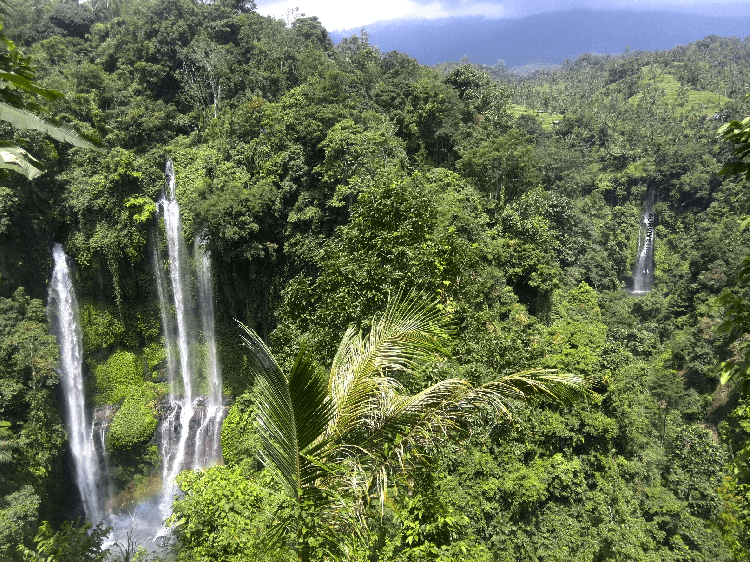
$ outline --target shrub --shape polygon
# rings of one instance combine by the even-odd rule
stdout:
[[[152,410],[143,401],[143,397],[136,394],[126,398],[114,417],[107,436],[107,446],[113,452],[118,452],[130,450],[135,446],[149,441],[157,425],[157,420]]]
[[[123,323],[114,316],[106,309],[99,308],[89,303],[82,305],[79,313],[82,329],[84,350],[87,354],[101,349],[105,349],[117,345],[123,337],[125,330]]]
[[[244,459],[250,459],[255,456],[259,448],[259,441],[253,424],[254,412],[251,396],[247,393],[237,398],[223,423],[221,431],[221,441],[222,451],[226,464],[231,465],[239,464]]]

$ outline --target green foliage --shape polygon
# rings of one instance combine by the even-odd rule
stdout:
[[[709,432],[697,427],[686,427],[678,434],[672,443],[669,457],[669,465],[665,477],[669,486],[680,500],[685,501],[693,514],[707,520],[716,520],[721,512],[722,504],[718,491],[723,479],[722,471],[726,461],[726,453]]]
[[[538,183],[540,179],[533,157],[533,150],[522,133],[515,129],[500,137],[490,137],[478,143],[472,142],[470,146],[461,150],[461,158],[455,165],[466,177],[474,181],[477,188],[502,204],[513,200]]]
[[[29,484],[16,491],[4,496],[0,504],[0,546],[6,554],[14,551],[16,545],[21,544],[29,539],[33,534],[38,522],[38,516],[41,500]]]
[[[107,447],[114,452],[120,452],[127,451],[150,440],[157,425],[154,408],[144,404],[143,397],[130,395],[126,397],[114,416],[107,435]]]
[[[596,292],[584,282],[564,294],[558,291],[555,295],[552,313],[553,320],[548,336],[551,340],[549,347],[552,352],[545,360],[543,364],[547,367],[578,373],[588,378],[608,378],[608,374],[602,366],[601,355],[606,343],[606,326],[600,321],[601,317]]]
[[[731,121],[718,130],[720,135],[725,141],[738,145],[733,152],[733,155],[738,158],[738,161],[730,162],[725,163],[720,173],[723,174],[745,174],[745,179],[750,180],[750,165],[746,162],[742,162],[750,153],[750,117],[747,117],[741,121]]]
[[[185,495],[175,503],[173,515],[170,520],[172,531],[177,537],[181,553],[176,560],[203,561],[225,560],[238,562],[249,560],[294,560],[292,553],[281,548],[268,553],[266,536],[273,523],[272,513],[279,509],[279,505],[284,496],[274,489],[273,481],[264,473],[248,475],[244,467],[239,465],[231,467],[215,467],[203,472],[183,472],[177,480]]]
[[[11,298],[0,298],[0,417],[4,419],[2,436],[4,460],[0,482],[0,548],[5,552],[14,552],[17,544],[30,544],[40,518],[54,513],[53,503],[59,502],[62,494],[62,461],[66,438],[56,398],[58,350],[55,338],[48,333],[46,312],[41,302],[27,296],[23,288],[18,288]]]
[[[79,307],[79,317],[82,331],[84,352],[88,354],[113,347],[121,342],[125,329],[122,321],[115,316],[107,309],[86,302]]]
[[[143,349],[143,357],[146,363],[153,374],[157,367],[164,364],[166,357],[166,351],[163,345],[159,342],[153,342]]]
[[[104,362],[93,368],[96,380],[97,400],[102,403],[116,403],[129,396],[133,388],[137,389],[144,386],[143,367],[138,357],[134,353],[123,351],[117,351]]]
[[[44,88],[35,82],[35,73],[29,59],[18,52],[14,44],[0,30],[0,77],[2,81],[0,88],[0,120],[10,123],[14,127],[21,130],[38,130],[60,141],[66,141],[76,146],[90,148],[95,148],[95,144],[80,135],[70,127],[55,125],[38,116],[40,108],[36,103],[26,101],[21,94],[26,93],[36,94],[48,100],[52,100],[63,95],[58,91]],[[0,168],[10,169],[24,175],[29,179],[34,179],[43,173],[45,166],[14,142],[3,141],[0,145]]]
[[[381,520],[379,528],[381,535],[370,548],[376,550],[378,560],[387,561],[404,561],[415,562],[429,560],[448,562],[468,561],[473,562],[488,562],[493,559],[490,552],[483,544],[478,544],[468,531],[469,518],[449,506],[443,499],[437,497],[435,487],[423,485],[409,497],[398,498],[393,507],[392,518]],[[394,527],[398,531],[393,534]]]
[[[17,447],[17,443],[12,440],[13,434],[10,428],[11,423],[7,421],[0,421],[0,464],[4,464],[10,462],[12,459],[12,449]]]
[[[22,556],[21,560],[29,562],[102,562],[107,559],[108,551],[101,548],[109,531],[100,524],[92,530],[90,522],[82,527],[75,527],[70,521],[65,521],[57,531],[53,530],[48,521],[43,521],[34,539],[36,546],[36,552],[20,546],[18,550]]]
[[[493,412],[497,418],[512,420],[513,402],[540,395],[568,402],[587,392],[579,377],[547,372],[525,372],[501,377],[475,388],[466,380],[447,378],[412,395],[405,393],[401,382],[423,365],[428,366],[444,349],[448,338],[440,308],[414,295],[392,297],[384,313],[373,319],[370,333],[366,336],[351,326],[344,336],[327,375],[304,347],[298,353],[287,377],[258,336],[245,327],[247,345],[254,351],[257,380],[256,412],[261,458],[291,502],[293,511],[288,521],[281,520],[273,534],[276,541],[285,537],[304,561],[324,554],[352,556],[366,536],[367,529],[362,522],[362,501],[371,496],[377,497],[383,511],[390,486],[414,469],[429,462],[429,450],[460,433],[485,410]],[[440,525],[453,523],[446,519]]]
[[[252,405],[252,395],[246,393],[237,398],[223,422],[221,432],[221,444],[223,457],[226,464],[230,466],[238,465],[245,459],[254,459],[257,455],[260,445],[255,428],[255,410]]]
[[[458,288],[463,271],[477,267],[478,242],[481,234],[474,221],[483,219],[483,210],[478,200],[456,174],[443,170],[435,170],[426,175],[416,173],[406,178],[400,173],[379,173],[372,183],[366,184],[353,206],[350,221],[337,230],[337,235],[328,241],[318,262],[319,272],[315,281],[300,275],[285,289],[281,315],[291,326],[281,326],[273,336],[281,341],[292,326],[308,334],[315,351],[330,357],[341,330],[340,325],[373,314],[385,301],[389,289],[404,286],[420,288],[429,294],[439,294],[448,289]],[[310,301],[316,305],[315,315],[308,308]]]
[[[180,559],[258,558],[261,539],[273,538],[271,512],[301,531],[292,551],[323,553],[335,528],[340,536],[361,523],[370,530],[369,541],[348,533],[351,559],[638,560],[722,560],[747,557],[747,411],[743,391],[747,361],[747,231],[738,231],[750,206],[743,178],[718,173],[724,161],[744,175],[743,154],[730,152],[745,143],[749,46],[738,39],[712,37],[664,52],[591,55],[521,77],[503,68],[452,62],[430,70],[401,53],[381,54],[364,32],[334,45],[316,17],[278,20],[253,13],[251,2],[178,0],[15,2],[5,32],[22,41],[33,62],[4,42],[0,65],[17,69],[0,84],[10,120],[41,129],[1,128],[3,150],[30,174],[43,162],[50,170],[29,184],[20,174],[7,174],[0,190],[0,418],[10,423],[0,491],[9,553],[20,542],[30,549],[38,520],[64,519],[64,436],[57,397],[56,346],[46,331],[45,297],[51,241],[63,242],[75,261],[90,392],[100,402],[118,403],[109,465],[121,510],[159,486],[158,454],[148,440],[166,360],[152,262],[156,206],[167,156],[174,160],[185,236],[206,235],[215,279],[218,345],[226,389],[237,398],[221,433],[227,467],[185,477],[188,504],[178,517],[186,532],[175,553]],[[365,333],[397,287],[420,288],[454,319],[453,359],[422,366],[417,377],[399,378],[398,396],[412,396],[447,379],[464,379],[476,387],[532,366],[563,369],[601,381],[602,401],[569,408],[542,400],[532,412],[511,402],[515,426],[472,432],[455,449],[446,442],[428,470],[389,473],[383,502],[366,503],[370,484],[296,502],[295,489],[272,499],[268,477],[251,474],[257,452],[253,360],[237,339],[235,318],[255,329],[281,358],[280,371],[291,372],[302,341],[307,375],[332,358],[348,324]],[[621,291],[633,269],[639,218],[647,191],[656,195],[655,283],[649,295],[635,299]],[[405,453],[405,465],[415,465],[435,449],[396,445],[384,438],[368,444],[375,459]],[[44,132],[69,136],[73,130],[99,135],[111,149],[107,154],[70,149]],[[353,462],[338,462],[323,480],[352,482]],[[722,481],[725,444],[729,449],[731,478]],[[721,362],[728,387],[711,367]],[[286,549],[266,557],[295,557]],[[324,505],[338,509],[329,520]]]

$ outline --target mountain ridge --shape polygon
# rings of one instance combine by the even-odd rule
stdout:
[[[431,20],[414,20],[382,21],[356,28],[329,32],[335,43],[364,29],[370,35],[370,43],[378,46],[382,52],[397,50],[415,58],[422,64],[430,65],[458,60],[467,55],[471,62],[493,65],[501,60],[508,66],[519,66],[533,61],[556,64],[588,52],[617,54],[626,50],[661,50],[696,41],[710,35],[750,37],[750,17],[733,14],[710,16],[669,12],[635,12],[619,10],[571,10],[563,12],[539,14],[522,18],[490,20],[480,16]]]

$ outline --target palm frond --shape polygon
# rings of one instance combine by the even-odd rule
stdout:
[[[9,4],[7,0],[4,0],[0,1],[0,18],[5,19],[3,18],[7,18],[10,14],[10,8]]]
[[[37,94],[46,99],[51,101],[63,96],[62,92],[55,90],[40,87],[31,80],[14,72],[0,70],[0,79],[8,82],[21,89]]]
[[[7,421],[0,421],[0,464],[5,464],[11,462],[13,458],[12,455],[12,450],[19,447],[18,442],[13,440],[13,434],[10,429],[11,423]]]
[[[509,400],[514,400],[526,402],[532,399],[544,397],[563,403],[573,403],[585,396],[591,396],[595,394],[590,390],[588,382],[584,377],[569,373],[562,373],[553,369],[531,370],[505,376],[481,386],[478,391],[491,393],[494,397],[491,402],[497,412],[510,420]]]
[[[358,438],[357,447],[349,445],[337,451],[342,457],[355,456],[363,471],[369,474],[368,490],[378,496],[382,511],[391,474],[429,461],[425,451],[434,450],[447,440],[463,434],[468,428],[472,418],[489,409],[497,418],[512,421],[512,411],[516,404],[544,396],[560,402],[571,403],[586,395],[592,394],[582,377],[550,370],[533,370],[506,376],[476,388],[464,379],[449,379],[441,381],[414,395],[402,395],[394,391],[380,393],[378,406],[372,409],[370,416],[361,419],[357,429],[342,437],[342,441],[349,443]]]
[[[296,497],[300,488],[299,467],[299,450],[296,439],[296,430],[291,396],[286,378],[265,344],[254,331],[244,325],[240,325],[247,335],[242,337],[246,345],[253,351],[251,368],[255,376],[258,396],[256,405],[257,419],[260,427],[259,436],[261,443],[261,454],[268,467],[276,471],[280,477],[280,483],[284,486],[291,497]]]
[[[267,465],[279,474],[281,483],[291,497],[298,497],[303,487],[311,485],[320,475],[319,468],[304,457],[304,450],[318,441],[328,424],[331,416],[331,406],[327,393],[325,373],[304,348],[298,353],[288,381],[267,347],[254,331],[240,323],[247,336],[242,339],[253,352],[252,370],[256,377],[257,401],[257,418],[260,428],[261,454]]]
[[[364,416],[369,416],[376,402],[375,397],[397,382],[391,377],[382,377],[383,372],[411,372],[416,365],[437,354],[444,354],[449,335],[445,327],[445,317],[435,304],[413,293],[406,296],[399,295],[389,300],[388,305],[382,316],[376,318],[367,337],[363,336],[350,327],[345,334],[334,358],[329,381],[329,391],[334,404],[334,417],[330,430],[340,434],[345,433]]]
[[[288,383],[290,392],[292,412],[294,419],[298,452],[300,456],[300,469],[299,476],[301,485],[311,485],[318,479],[325,468],[316,463],[311,461],[317,448],[321,447],[321,439],[332,417],[333,410],[327,389],[327,377],[325,372],[306,350],[302,347],[291,370]]]
[[[496,418],[510,420],[516,405],[541,396],[568,403],[590,393],[581,377],[550,370],[533,370],[502,377],[476,388],[464,379],[445,379],[413,395],[408,395],[396,375],[410,372],[445,351],[448,335],[443,314],[434,303],[427,302],[420,296],[413,294],[391,298],[383,315],[374,319],[369,335],[365,336],[352,327],[345,332],[327,377],[303,346],[287,379],[261,339],[254,332],[240,323],[247,336],[244,340],[254,353],[253,370],[256,376],[258,424],[263,458],[279,477],[280,483],[296,502],[296,511],[288,517],[295,521],[298,553],[309,548],[310,529],[300,518],[305,512],[315,514],[316,541],[329,543],[331,549],[344,553],[347,536],[354,547],[367,533],[362,501],[377,493],[383,510],[390,479],[394,474],[429,460],[427,453],[448,439],[463,433],[476,418],[494,414]],[[279,526],[274,536],[280,537],[291,528]]]
[[[75,146],[83,148],[98,149],[97,145],[92,141],[87,139],[70,127],[63,125],[54,125],[42,119],[33,113],[24,109],[14,107],[6,103],[0,102],[0,119],[9,123],[14,127],[21,130],[27,130],[29,129],[38,130],[55,139],[60,141],[67,142]]]

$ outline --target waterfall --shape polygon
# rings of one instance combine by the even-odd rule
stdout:
[[[174,168],[169,160],[165,169],[166,183],[156,209],[163,220],[163,234],[157,231],[153,237],[152,257],[167,361],[168,398],[159,407],[159,425],[155,435],[162,461],[162,485],[159,495],[137,504],[128,514],[111,515],[110,521],[114,529],[108,546],[126,543],[131,537],[150,549],[156,547],[168,532],[163,523],[171,513],[173,500],[178,488],[175,480],[180,471],[187,469],[204,468],[221,460],[219,433],[225,411],[222,393],[222,381],[215,338],[214,313],[211,279],[210,256],[206,248],[205,237],[198,237],[190,251],[184,239],[179,205],[176,196]]]
[[[87,520],[95,524],[102,520],[103,514],[99,493],[100,481],[99,461],[94,443],[94,424],[88,420],[84,394],[82,367],[82,337],[78,319],[77,304],[65,253],[60,245],[56,244],[53,250],[54,268],[50,284],[48,313],[51,333],[56,336],[60,351],[60,378],[64,396],[66,425],[69,433],[70,445],[74,461],[77,485],[81,495]]]
[[[191,259],[183,234],[179,205],[176,198],[174,169],[172,162],[168,161],[165,168],[166,182],[164,193],[158,204],[163,218],[169,264],[169,287],[171,291],[171,302],[168,295],[167,281],[162,270],[164,262],[157,244],[154,254],[154,258],[162,321],[169,365],[168,376],[170,386],[169,409],[160,431],[163,462],[161,511],[165,518],[170,514],[173,498],[177,490],[175,478],[182,469],[202,468],[220,460],[219,433],[223,412],[222,384],[215,338],[213,297],[211,287],[210,255],[201,241],[196,237]],[[198,330],[203,332],[199,342]]]
[[[644,211],[639,226],[638,248],[635,263],[633,274],[633,294],[644,294],[650,292],[654,274],[654,267],[653,256],[655,237],[655,216],[653,211],[654,199],[654,193],[649,189],[644,204]]]
[[[193,413],[193,366],[192,361],[195,345],[194,338],[188,324],[191,311],[188,305],[188,257],[183,235],[179,206],[176,200],[174,172],[172,162],[168,160],[165,171],[167,182],[165,196],[158,202],[163,214],[169,261],[169,270],[176,320],[179,367],[179,379],[176,375],[174,365],[170,363],[169,370],[170,398],[173,408],[179,407],[179,429],[176,447],[170,456],[165,455],[163,484],[164,492],[162,505],[164,514],[168,514],[176,488],[175,477],[182,470],[189,433],[189,426]],[[182,394],[179,406],[175,403],[178,396],[177,382],[181,382]],[[164,302],[162,304],[162,316],[166,315]],[[170,337],[165,326],[166,340]],[[170,450],[174,442],[170,440]]]
[[[218,462],[220,455],[220,442],[219,433],[223,411],[222,378],[219,366],[215,335],[213,296],[211,281],[210,254],[207,249],[205,237],[196,237],[194,253],[197,263],[201,324],[207,358],[207,377],[209,385],[207,423],[206,431],[211,430],[210,438],[207,442],[205,438],[196,441],[205,444],[201,455],[205,463]]]

